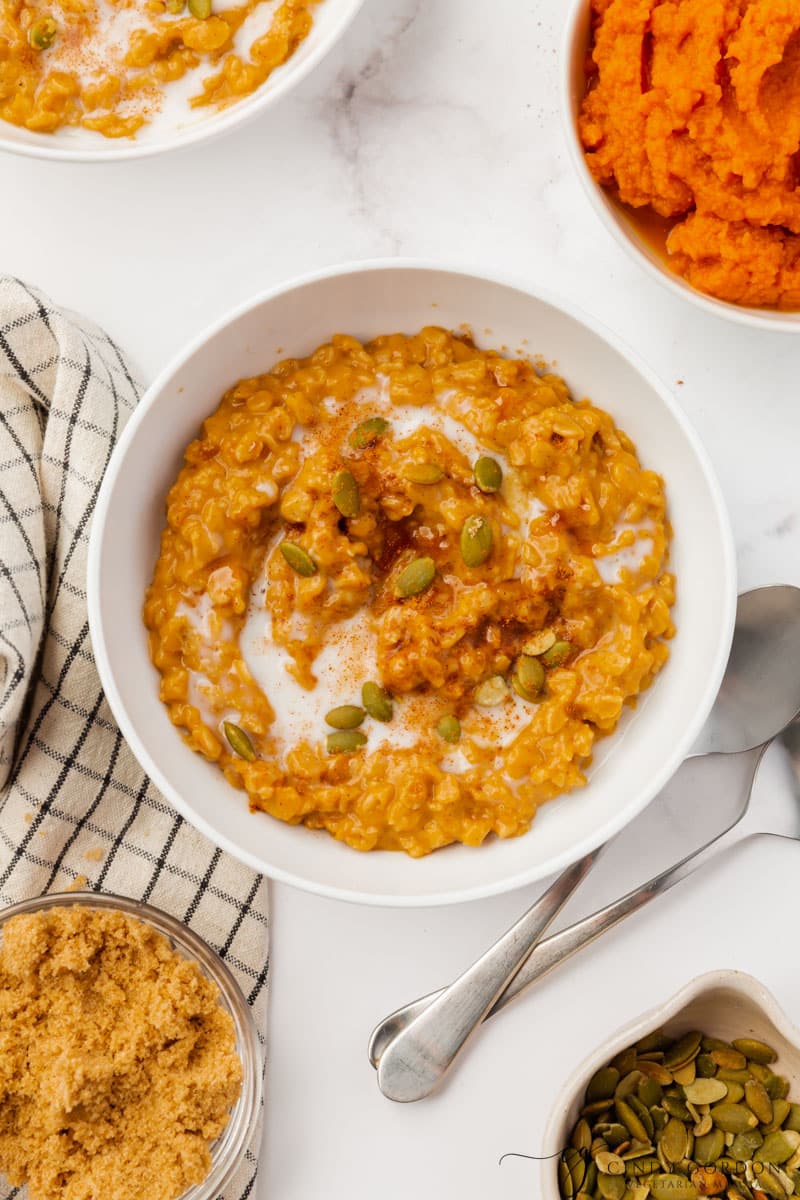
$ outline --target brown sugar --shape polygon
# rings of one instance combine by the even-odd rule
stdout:
[[[208,1175],[211,1165],[210,1146],[224,1129],[241,1088],[242,1064],[236,1051],[233,1021],[220,1003],[219,988],[149,925],[120,912],[77,906],[15,916],[5,925],[0,953],[0,1169],[13,1186],[28,1185],[30,1200],[172,1200]]]

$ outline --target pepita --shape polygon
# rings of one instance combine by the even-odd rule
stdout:
[[[368,681],[362,685],[362,705],[371,718],[384,723],[391,721],[393,714],[393,703],[389,694],[374,681]]]
[[[629,1103],[619,1098],[615,1103],[615,1111],[619,1120],[634,1138],[644,1143],[648,1142],[653,1130],[651,1121],[649,1131]]]
[[[308,553],[296,543],[284,540],[280,545],[280,551],[285,560],[295,573],[303,577],[310,577],[317,573],[317,565]]]
[[[682,1121],[672,1117],[660,1135],[659,1145],[668,1161],[673,1164],[679,1162],[686,1156],[688,1148],[688,1137],[686,1127]]]
[[[564,665],[572,656],[574,652],[574,647],[570,642],[562,640],[556,640],[551,647],[540,656],[540,660],[547,670],[559,668]]]
[[[334,475],[331,491],[333,501],[339,512],[346,518],[353,518],[359,515],[361,507],[360,491],[356,479],[350,471],[342,470]]]
[[[354,705],[342,705],[331,709],[324,718],[327,724],[338,730],[348,730],[355,729],[363,723],[366,715],[365,709]]]
[[[223,726],[224,734],[231,748],[237,756],[247,761],[254,762],[257,756],[249,735],[238,725],[232,722],[224,721]]]
[[[528,636],[522,647],[523,653],[535,657],[540,655],[549,650],[556,640],[556,633],[551,629],[544,629]]]
[[[779,1130],[767,1135],[762,1144],[754,1153],[753,1158],[763,1163],[783,1164],[791,1158],[800,1145],[800,1133],[795,1131]]]
[[[53,16],[47,15],[33,22],[29,28],[27,34],[28,43],[33,49],[42,51],[50,48],[55,40],[59,28]]]
[[[717,1161],[722,1155],[724,1148],[724,1135],[721,1130],[712,1128],[709,1132],[696,1138],[694,1153],[695,1159],[701,1166],[707,1166]]]
[[[711,1057],[718,1067],[724,1068],[730,1070],[739,1070],[746,1069],[747,1065],[747,1060],[745,1056],[738,1051],[731,1048],[717,1048],[711,1051]]]
[[[700,1116],[693,1127],[693,1132],[696,1139],[706,1136],[713,1128],[713,1121],[709,1111]]]
[[[429,557],[421,557],[413,560],[401,571],[396,581],[394,590],[397,598],[404,599],[423,593],[430,587],[434,580],[436,571],[434,560]]]
[[[644,1060],[639,1060],[638,1067],[647,1076],[663,1087],[668,1087],[673,1081],[672,1073],[660,1063]]]
[[[357,449],[364,449],[375,444],[390,428],[389,422],[385,419],[380,417],[372,417],[363,421],[354,428],[350,435],[350,444]]]
[[[709,1078],[714,1076],[717,1070],[716,1065],[710,1055],[704,1052],[699,1054],[695,1061],[696,1067],[696,1075],[702,1078]]]
[[[671,1173],[662,1173],[654,1176],[650,1182],[650,1190],[653,1200],[695,1200],[698,1193],[692,1181],[681,1174]]]
[[[786,1099],[777,1099],[772,1102],[772,1107],[773,1117],[771,1122],[763,1126],[762,1132],[766,1133],[771,1132],[782,1127],[789,1117],[792,1106]]]
[[[625,1194],[626,1188],[626,1183],[625,1176],[603,1174],[599,1174],[597,1181],[597,1190],[602,1200],[622,1200]]]
[[[604,1175],[624,1176],[625,1170],[624,1162],[620,1156],[610,1151],[601,1151],[595,1157],[595,1161],[599,1172]]]
[[[699,1051],[703,1035],[698,1031],[691,1031],[676,1041],[672,1047],[665,1052],[664,1066],[671,1070],[685,1065],[696,1057]]]
[[[327,735],[326,746],[328,754],[351,753],[363,747],[367,741],[367,736],[357,729],[341,730]]]
[[[571,1139],[571,1144],[577,1151],[589,1151],[591,1146],[592,1138],[591,1128],[588,1122],[585,1118],[581,1118],[577,1123],[573,1131]]]
[[[523,653],[518,659],[515,665],[514,675],[521,688],[533,698],[538,697],[545,685],[546,679],[544,668],[538,658]]]
[[[773,1104],[763,1084],[755,1079],[751,1079],[744,1086],[744,1095],[747,1105],[756,1116],[761,1123],[766,1125],[770,1124],[773,1118]]]
[[[716,1105],[710,1110],[714,1124],[725,1132],[729,1132],[735,1135],[756,1127],[758,1123],[758,1119],[745,1105],[723,1102]]]
[[[763,1137],[757,1129],[752,1129],[736,1135],[729,1149],[730,1156],[737,1161],[747,1161],[752,1159],[763,1142]]]
[[[436,727],[437,734],[445,741],[451,743],[456,743],[460,740],[461,734],[461,724],[457,717],[451,714],[447,714],[441,718]]]
[[[684,1087],[684,1095],[686,1099],[694,1104],[712,1104],[725,1098],[729,1092],[725,1083],[715,1079],[698,1079]]]
[[[696,1072],[694,1060],[681,1067],[673,1069],[673,1076],[676,1083],[682,1086],[691,1085],[694,1081],[696,1077]]]
[[[774,1049],[767,1044],[754,1039],[745,1038],[741,1039],[734,1039],[732,1046],[747,1058],[761,1065],[768,1065],[776,1061],[777,1055]]]
[[[502,487],[503,473],[500,464],[490,456],[480,456],[473,467],[475,483],[483,493],[496,493]]]
[[[640,1081],[637,1087],[637,1095],[640,1100],[648,1109],[652,1109],[654,1106],[658,1105],[663,1095],[663,1088],[656,1080],[651,1077],[646,1077]]]
[[[483,564],[489,557],[492,551],[493,537],[491,524],[485,516],[474,514],[465,521],[460,534],[460,547],[462,559],[467,567],[475,568]]]

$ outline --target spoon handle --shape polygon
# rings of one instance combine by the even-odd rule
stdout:
[[[668,890],[678,882],[707,864],[719,854],[749,837],[755,831],[740,823],[744,815],[757,768],[766,746],[760,746],[741,755],[747,771],[742,783],[744,806],[732,825],[697,850],[616,901],[541,942],[526,957],[508,985],[488,1008],[482,1020],[498,1012],[530,985],[625,918]],[[412,1023],[416,1026],[422,1015],[431,1009],[448,992],[446,988],[429,994],[394,1012],[376,1027],[370,1039],[369,1050],[370,1060],[378,1069],[391,1048]]]
[[[601,851],[596,849],[564,871],[535,903],[494,945],[430,1003],[394,1037],[381,1056],[378,1066],[378,1081],[382,1092],[391,1100],[410,1102],[426,1097],[439,1083],[468,1040],[530,954],[545,930],[592,867]]]

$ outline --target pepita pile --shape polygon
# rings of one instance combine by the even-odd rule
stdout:
[[[692,1030],[675,1039],[658,1030],[617,1055],[608,1065],[599,1069],[588,1083],[580,1116],[557,1165],[559,1189],[563,1200],[681,1200],[718,1196],[731,1200],[784,1200],[800,1191],[800,1104],[789,1101],[789,1080],[772,1069],[778,1055],[771,1046],[750,1037],[735,1038],[731,1043]]]

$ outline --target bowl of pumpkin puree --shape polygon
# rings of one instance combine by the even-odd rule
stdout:
[[[649,270],[674,290],[710,311],[752,325],[782,330],[800,329],[800,5],[778,0],[576,0],[567,19],[562,70],[562,106],[573,160],[596,210],[612,233]]]

